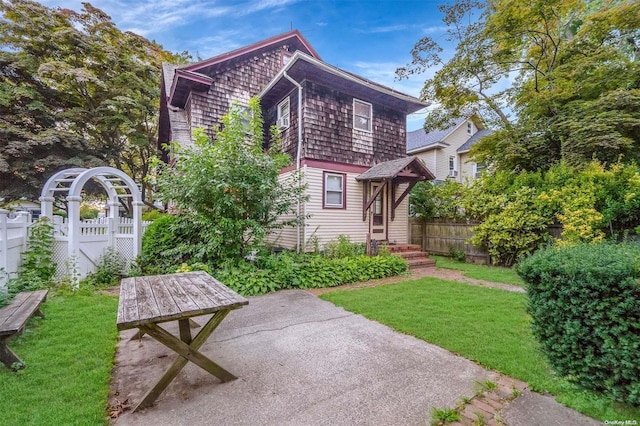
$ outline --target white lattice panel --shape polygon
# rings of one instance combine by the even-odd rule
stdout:
[[[68,241],[55,240],[53,244],[52,261],[56,266],[56,272],[55,277],[57,280],[61,280],[67,277],[67,271],[68,267],[67,263],[68,247]]]
[[[126,274],[129,271],[131,264],[135,259],[133,252],[134,245],[133,244],[133,237],[126,237],[118,236],[116,239],[116,249],[122,258],[126,260],[125,267],[125,271],[122,271]]]

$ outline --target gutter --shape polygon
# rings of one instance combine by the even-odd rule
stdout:
[[[288,75],[285,68],[283,75],[284,77],[297,87],[298,91],[298,142],[296,160],[296,173],[300,173],[302,141],[302,93],[303,87],[298,82]],[[298,219],[297,228],[297,242],[296,247],[297,253],[300,253],[301,240],[300,235],[300,222],[299,222],[301,206],[300,197],[299,193],[297,203],[296,214]],[[301,184],[300,179],[297,184]]]

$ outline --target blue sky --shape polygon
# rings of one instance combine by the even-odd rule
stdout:
[[[417,40],[428,35],[445,45],[446,30],[437,7],[440,2],[429,0],[244,0],[240,1],[224,0],[94,0],[90,3],[108,13],[120,29],[132,31],[157,42],[170,51],[188,51],[195,57],[208,58],[293,29],[299,29],[325,62],[414,96],[419,96],[420,90],[428,75],[421,75],[408,80],[396,81],[395,69],[408,63],[411,58],[410,51]],[[61,7],[80,10],[82,0],[43,0],[43,4],[49,7]],[[408,124],[409,131],[421,127],[424,113],[409,117]]]

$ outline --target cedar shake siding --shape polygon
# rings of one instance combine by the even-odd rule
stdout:
[[[393,159],[406,157],[406,116],[401,112],[395,111],[367,100],[355,97],[307,80],[303,82],[303,145],[302,158],[312,159],[365,166],[369,166]],[[268,109],[262,110],[265,124],[265,134],[269,139],[268,129],[277,122],[277,105],[289,96],[290,103],[290,128],[280,130],[283,151],[295,158],[297,154],[298,124],[298,90],[294,89]],[[353,99],[372,103],[372,133],[353,128]]]
[[[303,115],[303,158],[366,166],[406,156],[405,149],[405,115],[376,104],[367,99],[355,98],[373,104],[372,133],[353,128],[353,104],[354,96],[306,80],[303,91],[304,104]],[[297,132],[289,135],[297,139]],[[289,144],[296,146],[296,142]]]
[[[241,105],[247,105],[250,98],[256,95],[277,73],[282,67],[282,55],[285,50],[280,46],[273,50],[267,51],[229,67],[217,71],[215,75],[209,75],[214,79],[211,87],[207,93],[191,92],[191,129],[204,128],[211,138],[215,133],[211,128],[217,128],[221,122],[221,117],[227,113],[235,100]]]

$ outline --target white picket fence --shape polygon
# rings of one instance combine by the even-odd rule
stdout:
[[[108,247],[113,247],[124,260],[128,269],[134,259],[134,223],[132,218],[101,218],[90,220],[85,220],[80,223],[80,240],[79,251],[75,259],[68,259],[69,229],[68,219],[58,216],[53,216],[54,237],[52,261],[56,266],[56,279],[61,280],[73,275],[81,279],[88,273],[92,272],[99,265],[100,259]],[[8,211],[0,209],[0,289],[5,286],[8,279],[15,276],[20,264],[22,252],[27,249],[29,228],[35,223],[28,212],[17,212],[14,217],[10,219]],[[144,231],[150,222],[142,222],[142,233]]]

